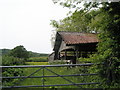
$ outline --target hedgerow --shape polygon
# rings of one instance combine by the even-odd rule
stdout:
[[[2,57],[2,66],[9,66],[22,65],[25,63],[23,59],[16,58],[12,56],[8,56],[6,55]],[[3,68],[2,71],[2,77],[11,77],[18,76],[22,76],[23,74],[23,73],[22,69],[18,68]],[[2,85],[5,86],[9,86],[10,84],[10,86],[15,84],[15,82],[16,82],[20,79],[5,79],[3,78],[2,81]]]

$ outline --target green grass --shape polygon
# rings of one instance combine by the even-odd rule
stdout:
[[[28,78],[23,81],[22,81],[20,85],[41,85],[43,84],[43,80],[45,81],[44,84],[47,85],[62,84],[70,84],[69,82],[60,77],[45,77],[47,78],[42,79],[44,78]],[[69,69],[71,68],[67,69],[67,67],[46,67],[49,69],[53,71],[58,74],[63,75],[78,74],[80,74],[80,68],[76,67],[76,68]],[[77,77],[73,76],[75,77],[64,77],[67,79],[71,80],[72,82],[79,83],[86,82],[85,80],[89,78],[91,76],[86,76],[82,77],[84,76],[79,77],[75,76]],[[40,68],[26,68],[22,71],[24,71],[25,76],[27,76],[39,69]],[[25,64],[32,65],[48,65],[48,63],[46,62],[28,62]],[[50,76],[55,75],[55,74],[45,69],[44,70],[44,75],[46,76]],[[55,86],[55,88],[77,88],[77,86]],[[33,75],[31,76],[42,76],[43,74],[43,69]],[[93,87],[95,86],[91,86],[89,87]],[[83,88],[85,87],[83,86],[82,86]],[[50,86],[49,88],[51,88]]]
[[[48,65],[48,62],[26,62],[27,65]]]
[[[47,62],[48,61],[48,57],[32,57],[27,60],[29,62]]]

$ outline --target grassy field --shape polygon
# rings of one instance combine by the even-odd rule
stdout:
[[[27,60],[29,62],[48,62],[48,57],[32,57]]]
[[[48,62],[26,62],[27,65],[48,65]]]
[[[22,85],[43,85],[43,81],[44,79],[44,84],[47,85],[62,84],[69,84],[71,83],[67,81],[60,77],[46,77],[44,78],[28,78],[24,80],[19,84]],[[79,73],[80,75],[80,69],[78,68],[67,69],[67,67],[53,67],[55,68],[51,67],[46,67],[49,69],[60,75],[64,75],[77,74]],[[76,77],[74,76],[72,77],[65,77],[65,78],[70,80],[71,81],[76,83],[80,83],[84,82],[85,83],[90,76],[82,76],[80,77],[76,76]],[[40,68],[26,68],[22,71],[24,71],[25,76],[27,76],[39,69]],[[48,65],[48,62],[26,62],[26,64],[31,65]],[[54,87],[46,87],[49,88],[77,88],[77,86],[56,86]],[[55,75],[55,74],[45,69],[44,70],[44,75],[46,76],[50,76]],[[42,76],[43,74],[43,69],[39,71],[33,75],[31,76]],[[94,87],[93,85],[89,87]],[[89,80],[92,81],[92,80],[93,79]]]

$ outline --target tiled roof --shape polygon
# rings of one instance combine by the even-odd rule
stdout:
[[[91,43],[95,43],[99,42],[99,41],[96,34],[90,33],[86,33],[72,32],[58,32],[61,36],[66,44],[78,44]]]

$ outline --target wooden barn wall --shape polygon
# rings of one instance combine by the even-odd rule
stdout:
[[[60,46],[59,51],[60,52],[63,50],[73,48],[71,49],[75,49],[75,46],[67,46],[63,40],[62,41],[62,42]]]

